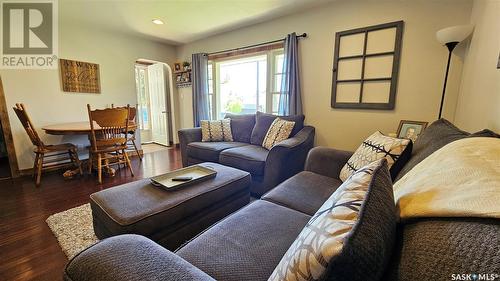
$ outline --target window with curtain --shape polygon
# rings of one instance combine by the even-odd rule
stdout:
[[[231,57],[209,61],[208,68],[208,85],[209,107],[212,119],[223,119],[226,113],[243,114],[249,114],[258,111],[276,114],[278,113],[278,106],[281,83],[283,60],[283,49],[277,49],[263,52],[255,53],[237,57]]]

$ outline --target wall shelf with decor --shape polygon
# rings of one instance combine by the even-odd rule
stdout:
[[[189,62],[182,62],[182,64],[180,63],[175,63],[175,66],[174,71],[176,84],[178,88],[181,88],[190,87],[192,82],[191,66]]]

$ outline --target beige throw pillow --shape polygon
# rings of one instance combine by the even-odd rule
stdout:
[[[284,120],[280,118],[276,118],[271,125],[267,132],[262,144],[263,147],[269,150],[276,144],[284,140],[289,138],[295,124],[295,122],[291,121]]]
[[[374,161],[384,158],[387,160],[389,170],[392,166],[399,158],[406,148],[410,143],[410,140],[406,139],[402,139],[386,136],[378,131],[370,136],[362,143],[343,167],[340,173],[340,178],[343,182],[352,174],[360,168]]]
[[[231,128],[231,119],[224,119],[222,120],[213,120],[215,121],[203,120],[201,121],[202,137],[202,141],[205,142],[229,141],[233,141],[233,138]]]

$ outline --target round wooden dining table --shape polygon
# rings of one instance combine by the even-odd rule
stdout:
[[[84,122],[76,122],[64,123],[49,125],[42,127],[46,134],[55,135],[88,135],[90,139],[91,129],[89,121]],[[71,178],[80,172],[77,169],[65,171],[66,172],[62,175],[66,178]],[[110,167],[106,167],[105,172],[110,176],[114,176],[115,170]],[[136,130],[136,125],[134,121],[129,121],[129,130]],[[94,123],[94,131],[100,131],[100,126]],[[89,165],[88,161],[81,161],[85,164]]]
[[[57,124],[49,125],[42,127],[46,134],[57,135],[90,135],[91,133],[90,123],[87,121],[85,122],[79,122],[61,123]],[[137,129],[134,121],[130,121],[129,125],[129,129]],[[94,130],[99,131],[100,127],[94,122]]]

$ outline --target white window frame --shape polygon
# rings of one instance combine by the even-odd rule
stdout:
[[[275,89],[276,75],[282,71],[276,69],[276,57],[284,53],[284,49],[275,49],[272,50],[247,54],[239,56],[233,56],[221,59],[211,60],[208,63],[209,67],[212,67],[212,89],[213,95],[208,97],[212,99],[211,118],[213,119],[217,119],[221,111],[219,107],[220,99],[220,88],[217,86],[220,82],[220,63],[235,60],[259,56],[266,55],[267,66],[266,81],[266,105],[265,112],[273,114],[277,114],[277,112],[273,112],[272,109],[273,95],[279,94],[280,89]]]
[[[280,70],[276,69],[276,57],[282,54],[284,54],[284,50],[282,49],[278,49],[270,52],[269,51],[268,57],[268,61],[272,62],[268,65],[268,73],[272,73],[273,74],[269,75],[268,74],[269,84],[272,87],[268,87],[268,91],[271,92],[267,94],[268,101],[269,102],[265,104],[268,105],[267,112],[270,113],[277,115],[278,113],[277,111],[273,112],[272,108],[273,104],[272,105],[273,99],[273,95],[279,95],[280,93],[280,87],[276,89],[274,89],[274,88],[276,81],[276,76],[280,74],[283,75],[282,70]]]

